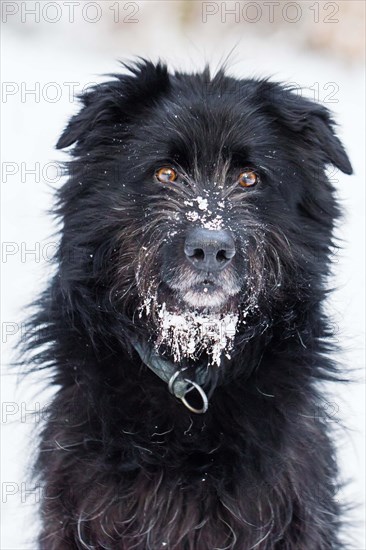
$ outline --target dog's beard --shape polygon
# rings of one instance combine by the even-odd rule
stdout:
[[[223,353],[230,359],[230,352],[232,348],[239,318],[238,314],[234,313],[221,314],[217,313],[209,313],[205,314],[192,311],[188,311],[180,314],[169,312],[166,308],[166,304],[163,303],[159,312],[159,329],[156,343],[157,349],[163,346],[168,348],[175,362],[181,362],[185,360],[198,360],[203,351],[207,353],[209,365],[220,365]]]
[[[236,334],[239,327],[246,325],[246,318],[257,306],[254,294],[250,296],[246,295],[245,301],[241,302],[238,296],[233,297],[223,291],[224,303],[221,307],[202,307],[202,303],[196,301],[196,307],[192,307],[189,302],[181,297],[177,299],[176,295],[165,291],[158,292],[159,285],[150,285],[148,291],[142,296],[139,311],[140,318],[144,316],[148,320],[152,330],[152,338],[156,351],[170,356],[174,362],[181,365],[188,362],[198,362],[204,353],[208,366],[220,366],[224,357],[230,360]],[[192,295],[199,292],[192,289]],[[214,289],[213,296],[219,291]],[[214,303],[211,296],[209,303]]]
[[[185,361],[197,361],[204,352],[207,356],[209,365],[219,366],[223,355],[229,358],[233,345],[239,319],[239,312],[228,312],[224,313],[214,312],[201,312],[190,309],[184,310],[169,310],[166,302],[152,304],[151,296],[144,300],[140,309],[140,315],[148,314],[154,309],[155,315],[156,336],[154,345],[157,351],[166,350],[172,358],[175,363],[181,364]]]

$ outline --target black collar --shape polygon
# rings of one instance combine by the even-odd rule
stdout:
[[[208,398],[202,387],[205,383],[207,377],[208,369],[218,367],[198,366],[194,368],[194,380],[188,377],[188,371],[193,369],[186,367],[177,366],[173,363],[165,358],[161,357],[149,343],[145,342],[141,342],[133,339],[131,343],[145,365],[151,369],[158,377],[168,384],[169,391],[179,399],[192,412],[198,414],[202,414],[206,412],[208,408]],[[202,402],[201,408],[197,408],[189,402],[189,397],[195,394],[195,402],[197,402],[197,396]]]

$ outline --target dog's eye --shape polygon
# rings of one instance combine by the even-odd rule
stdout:
[[[243,187],[251,187],[257,184],[259,179],[257,173],[254,171],[249,169],[242,172],[239,176],[238,183]]]
[[[177,173],[173,168],[169,167],[162,167],[156,171],[155,176],[160,182],[165,183],[174,182],[177,178]]]

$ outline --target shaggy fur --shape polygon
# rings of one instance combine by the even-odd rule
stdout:
[[[39,545],[42,550],[106,549],[111,550],[332,550],[342,548],[339,538],[340,512],[336,497],[337,469],[326,421],[317,413],[321,404],[319,381],[338,378],[335,366],[329,357],[331,333],[323,309],[335,221],[339,215],[332,186],[324,171],[329,164],[350,175],[352,169],[327,109],[290,91],[286,86],[264,80],[237,80],[219,71],[216,75],[169,73],[164,65],[141,61],[82,95],[83,109],[73,117],[58,142],[58,148],[71,147],[72,160],[67,166],[68,180],[59,191],[57,214],[62,223],[56,275],[38,304],[38,312],[31,323],[41,329],[29,344],[37,368],[49,368],[57,390],[43,430],[36,471],[46,490],[41,508],[42,524]],[[153,345],[158,333],[157,317],[162,302],[175,311],[194,311],[184,300],[185,292],[202,282],[184,254],[184,241],[196,222],[186,218],[197,197],[207,197],[210,216],[216,215],[217,203],[226,205],[220,210],[221,224],[235,240],[236,255],[224,270],[212,277],[213,295],[227,296],[220,311],[239,313],[240,320],[231,357],[207,369],[210,400],[206,414],[193,414],[168,391],[168,386],[144,365],[132,344],[134,337]],[[156,169],[171,165],[181,174],[175,183],[163,184],[155,180]],[[248,166],[259,175],[259,183],[251,189],[238,186],[237,177]],[[194,380],[194,359],[184,364],[176,363],[177,370],[189,365]],[[204,365],[209,350],[200,350],[198,361]],[[149,296],[153,296],[150,309],[140,308]],[[160,350],[169,359],[169,348]]]

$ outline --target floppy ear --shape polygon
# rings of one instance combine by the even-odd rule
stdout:
[[[354,173],[348,156],[341,142],[334,132],[335,123],[330,114],[328,109],[321,107],[317,113],[313,112],[310,116],[311,123],[310,124],[310,132],[315,134],[318,137],[319,145],[322,149],[324,151],[325,161],[332,164],[347,175]]]
[[[353,170],[349,159],[345,150],[334,129],[336,125],[329,110],[323,106],[312,101],[298,96],[287,89],[274,85],[272,89],[271,98],[271,110],[280,124],[303,141],[305,146],[315,154],[325,164],[332,164],[346,174],[352,174]]]
[[[68,124],[61,135],[56,145],[56,149],[62,149],[68,147],[76,142],[83,143],[87,138],[89,133],[99,124],[105,122],[109,122],[115,115],[115,107],[113,104],[113,99],[116,94],[116,82],[108,82],[91,88],[86,92],[80,96],[83,106],[79,113],[72,117]]]
[[[170,84],[166,65],[159,63],[155,64],[142,58],[139,62],[129,64],[121,63],[130,72],[126,74],[112,74],[115,80],[93,86],[80,96],[83,106],[79,113],[73,116],[56,144],[56,149],[62,149],[77,142],[77,146],[90,142],[89,137],[91,133],[112,123],[120,124],[125,122],[144,106],[152,103],[161,93],[166,92]]]

